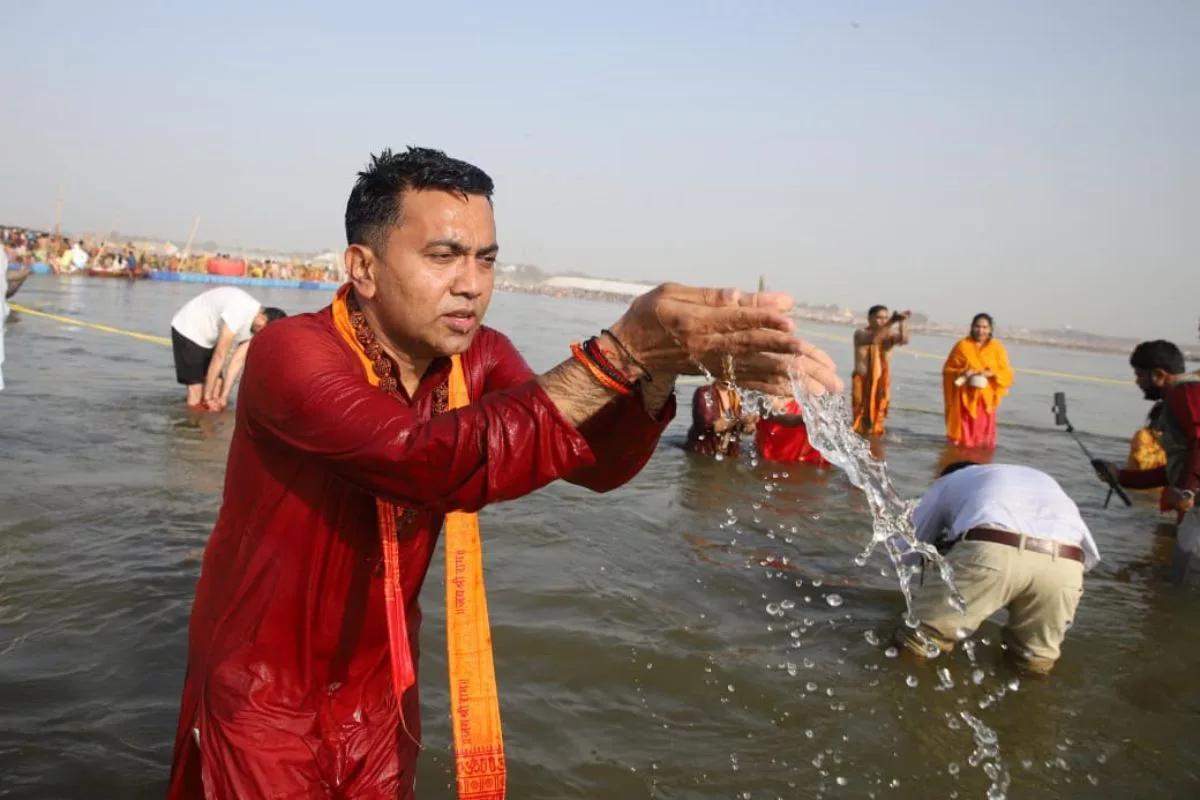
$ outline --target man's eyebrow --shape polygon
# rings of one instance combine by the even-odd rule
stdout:
[[[456,239],[444,238],[442,239],[432,240],[425,245],[426,249],[438,247],[445,247],[456,253],[463,253],[467,251],[466,245]]]
[[[431,241],[426,244],[426,249],[440,247],[445,247],[458,256],[470,252],[468,247],[460,241],[455,239],[445,238]],[[492,243],[480,248],[476,251],[476,255],[491,255],[497,253],[499,248],[498,243]]]

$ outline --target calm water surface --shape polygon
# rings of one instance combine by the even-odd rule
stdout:
[[[626,488],[604,497],[564,485],[483,512],[489,593],[513,798],[983,798],[989,780],[968,761],[974,746],[968,730],[946,723],[966,708],[996,730],[1013,780],[1010,798],[1200,797],[1200,600],[1195,591],[1163,586],[1156,576],[1167,540],[1157,535],[1154,503],[1101,508],[1104,496],[1072,441],[1051,426],[1050,396],[1066,390],[1075,426],[1090,432],[1089,446],[1120,461],[1147,408],[1134,387],[1022,375],[1002,411],[1000,460],[1033,463],[1058,477],[1082,508],[1102,551],[1056,673],[1049,681],[1019,681],[998,662],[998,628],[987,626],[978,634],[974,665],[963,651],[921,666],[886,654],[887,637],[903,604],[881,556],[862,569],[852,559],[869,537],[867,505],[840,474],[805,467],[702,461],[681,452],[691,388],[681,389],[681,412],[647,469]],[[185,630],[201,552],[218,510],[232,416],[193,418],[182,409],[169,348],[17,313],[7,328],[6,392],[0,393],[0,795],[24,798],[151,798],[163,796],[185,660]],[[15,299],[32,308],[161,335],[195,286],[34,277]],[[569,342],[615,320],[620,306],[501,293],[488,322],[508,332],[538,370],[560,361]],[[439,560],[427,593],[422,669],[427,737],[418,786],[423,798],[452,798]],[[881,448],[902,491],[916,497],[953,453],[944,446],[939,415],[900,409]],[[1015,366],[1129,380],[1124,358],[1012,345]],[[896,405],[940,411],[939,359],[896,357]],[[323,292],[267,290],[258,297],[293,312],[318,308],[329,299]],[[951,340],[916,337],[913,349],[944,354]],[[850,364],[848,345],[821,339],[844,368]],[[805,325],[815,336],[846,337],[848,329]],[[941,690],[935,669],[945,666],[956,685]]]

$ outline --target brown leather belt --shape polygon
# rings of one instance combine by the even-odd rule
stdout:
[[[965,540],[990,542],[1018,548],[1022,548],[1022,538],[1024,542],[1024,549],[1031,551],[1085,563],[1084,552],[1082,548],[1076,546],[1033,537],[1011,532],[987,528],[973,528],[965,533],[960,539]]]

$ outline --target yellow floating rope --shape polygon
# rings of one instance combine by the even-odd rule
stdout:
[[[85,321],[75,318],[63,316],[35,310],[19,304],[10,303],[9,307],[15,311],[49,319],[66,324],[87,328],[103,332],[121,335],[140,340],[162,345],[171,346],[171,340],[167,338]]]

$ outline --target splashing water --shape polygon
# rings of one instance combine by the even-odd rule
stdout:
[[[917,502],[902,497],[893,486],[885,462],[874,457],[868,441],[853,431],[844,395],[828,393],[816,396],[806,390],[802,376],[793,372],[791,378],[793,397],[800,406],[812,446],[866,496],[873,519],[871,540],[854,560],[857,567],[865,566],[876,549],[881,546],[891,561],[906,604],[905,623],[926,646],[926,657],[935,658],[941,650],[924,635],[913,612],[911,580],[920,568],[904,562],[906,555],[923,557],[926,563],[933,564],[949,590],[951,605],[961,613],[966,613],[966,603],[955,585],[953,568],[932,545],[916,539],[912,518]],[[976,748],[967,762],[973,767],[981,766],[991,783],[987,791],[987,800],[1005,800],[1011,779],[1000,753],[998,736],[993,730],[968,712],[961,710],[960,715],[973,732]],[[744,408],[755,410],[763,419],[775,413],[771,398],[763,393],[737,388],[731,368],[723,382],[738,393]],[[945,669],[939,672],[939,689],[945,691],[954,685]],[[974,664],[974,643],[968,640],[962,644],[970,660]],[[842,604],[842,598],[835,594],[827,596],[827,602],[835,608]],[[748,454],[752,469],[759,463],[752,445]],[[895,647],[888,647],[884,655],[892,659],[899,654]],[[920,683],[911,674],[905,682],[912,688]],[[715,380],[708,370],[698,364],[706,379]],[[812,693],[819,687],[810,681],[805,688]],[[806,669],[814,665],[809,659],[804,659]],[[821,581],[814,578],[813,587],[820,587]]]
[[[974,767],[982,763],[984,772],[993,781],[987,792],[987,800],[1005,800],[1010,783],[1010,777],[1000,757],[998,737],[995,732],[976,717],[964,710],[959,712],[960,716],[973,731],[976,748],[967,761]]]
[[[918,626],[912,611],[911,579],[918,567],[904,562],[905,553],[917,553],[936,567],[941,578],[950,589],[952,605],[963,614],[967,606],[954,584],[952,567],[932,545],[916,539],[912,523],[916,501],[902,498],[892,485],[886,463],[872,456],[869,442],[853,431],[843,395],[828,393],[816,397],[806,390],[801,375],[792,373],[793,397],[802,410],[811,443],[825,459],[845,474],[852,484],[861,490],[867,498],[873,520],[872,538],[855,560],[856,565],[864,567],[877,547],[882,546],[892,562],[907,608],[906,622],[911,629]],[[741,390],[744,405],[758,408],[764,417],[772,413],[770,398],[760,393]]]
[[[875,550],[881,546],[891,561],[906,603],[905,623],[926,646],[927,657],[935,657],[941,651],[918,628],[919,623],[913,612],[911,580],[918,568],[904,562],[907,554],[918,554],[935,567],[949,589],[951,605],[961,613],[966,613],[966,604],[954,582],[953,568],[932,545],[916,539],[912,519],[917,502],[903,498],[893,486],[885,462],[874,457],[868,441],[853,431],[844,395],[828,393],[816,396],[806,390],[802,375],[792,373],[791,378],[793,395],[803,414],[811,443],[827,461],[844,473],[850,482],[866,495],[873,520],[872,537],[854,561],[857,566],[865,566]],[[1005,800],[1010,783],[1010,776],[1000,755],[998,735],[976,717],[962,710],[961,718],[973,731],[976,747],[969,760],[972,767],[982,766],[991,783],[987,793],[988,800]],[[739,390],[744,406],[757,408],[762,417],[771,416],[773,409],[770,399],[761,393]],[[938,672],[939,689],[944,691],[954,686],[945,668]],[[905,682],[914,689],[920,681],[910,674]],[[972,642],[963,642],[969,657],[974,663]],[[894,648],[888,648],[887,656],[894,656]]]

